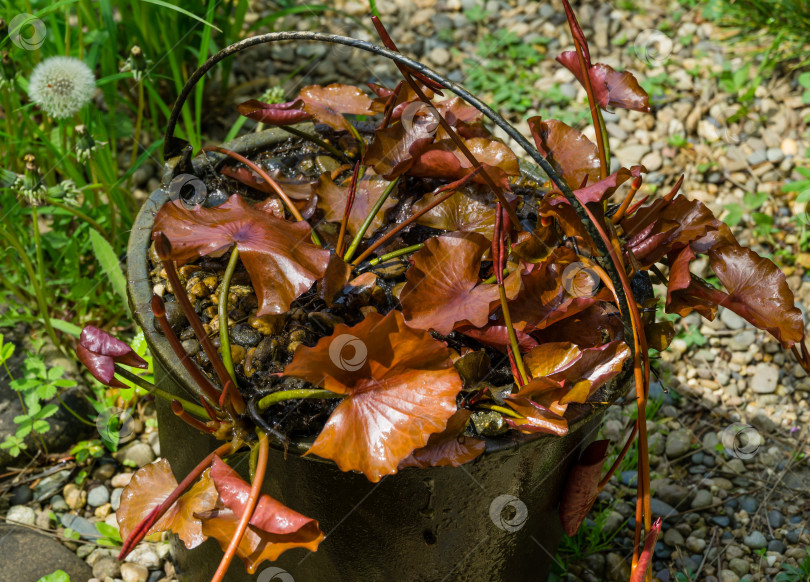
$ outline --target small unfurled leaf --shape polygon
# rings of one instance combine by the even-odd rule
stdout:
[[[435,433],[430,437],[426,446],[416,450],[399,464],[400,470],[406,467],[417,467],[422,468],[444,466],[452,466],[457,467],[473,460],[482,454],[486,447],[485,441],[462,435],[472,412],[461,408],[449,420],[446,429],[439,433]]]
[[[648,324],[644,328],[644,332],[647,339],[647,343],[649,347],[658,351],[665,351],[674,338],[675,334],[675,330],[672,322],[665,321]]]
[[[582,403],[599,388],[619,374],[624,364],[631,355],[630,349],[624,341],[616,340],[598,347],[583,349],[580,356],[571,365],[551,373],[548,377],[554,380],[564,381],[566,386],[571,386],[571,390],[562,401]]]
[[[452,363],[450,350],[426,332],[406,327],[402,314],[395,310],[384,316],[373,313],[353,327],[338,323],[332,335],[321,339],[315,347],[300,346],[284,374],[303,378],[316,385],[346,396],[332,414],[308,453],[334,460],[342,471],[362,471],[371,482],[376,482],[386,475],[396,473],[399,463],[415,450],[426,445],[430,435],[444,430],[450,417],[456,412],[456,396],[462,387],[462,382]]]
[[[593,183],[599,179],[600,173],[600,165],[597,147],[580,132],[560,121],[554,120],[543,121],[540,116],[529,118],[528,123],[538,150],[547,160],[572,190],[580,188],[584,182]]]
[[[425,147],[421,150],[413,165],[408,171],[409,175],[457,181],[473,171],[473,165],[451,139],[443,139]],[[465,139],[465,145],[470,152],[483,167],[482,172],[486,172],[495,184],[505,190],[509,189],[508,177],[521,175],[517,158],[508,146],[494,139],[482,138]],[[482,184],[486,184],[485,178],[481,174],[474,176],[473,181]]]
[[[428,227],[450,231],[456,231],[477,232],[491,240],[496,216],[495,203],[492,195],[481,188],[473,186],[460,189],[447,199],[418,218],[417,223]],[[431,193],[423,197],[414,204],[413,209],[414,213],[418,212],[446,193]]]
[[[646,579],[646,575],[652,561],[654,548],[662,527],[662,518],[658,517],[652,525],[651,530],[647,533],[642,551],[635,567],[631,574],[630,582],[642,582]]]
[[[603,465],[605,461],[609,440],[600,440],[590,444],[581,455],[579,460],[569,471],[563,491],[559,509],[559,514],[565,533],[570,536],[574,536],[580,526],[587,516],[596,498]]]
[[[332,306],[336,296],[341,292],[349,281],[351,274],[351,267],[341,257],[336,254],[331,254],[330,260],[323,278],[318,281],[318,287],[319,295],[328,306]]]
[[[412,167],[420,153],[433,141],[434,137],[431,126],[421,118],[417,118],[413,124],[407,126],[402,123],[395,123],[386,128],[376,130],[372,142],[367,148],[363,163],[372,167],[376,173],[390,180],[405,173]]]
[[[524,418],[517,419],[509,416],[504,416],[505,423],[525,434],[542,433],[564,436],[568,433],[568,424],[566,419],[529,398],[520,396],[514,396],[504,399],[508,406]]]
[[[235,245],[239,250],[241,260],[250,277],[260,301],[259,315],[285,313],[295,299],[311,288],[315,281],[324,275],[329,259],[329,251],[316,247],[310,242],[311,228],[306,222],[290,222],[251,206],[235,193],[222,205],[212,208],[197,207],[187,210],[180,200],[165,204],[156,215],[153,233],[161,232],[171,241],[171,257],[179,266],[202,256],[223,252]]]
[[[124,387],[123,383],[114,378],[114,368],[116,363],[131,367],[148,368],[148,363],[135,353],[129,345],[115,338],[106,332],[94,326],[86,326],[81,333],[79,344],[75,352],[78,358],[98,381],[105,385],[113,387]]]
[[[134,529],[177,488],[178,484],[173,475],[169,463],[166,459],[160,459],[139,469],[122,493],[120,506],[116,513],[122,539],[126,540]],[[218,494],[207,470],[194,485],[171,505],[167,511],[148,531],[146,535],[157,532],[170,531],[175,532],[189,549],[196,547],[208,537],[202,532],[202,524],[194,514],[212,510],[217,502]]]
[[[632,177],[637,177],[647,170],[643,166],[635,166],[631,169],[621,168],[616,172],[604,179],[583,188],[574,191],[574,195],[582,204],[591,203],[601,203],[608,199],[615,191],[618,187]]]
[[[359,230],[364,221],[385,190],[390,182],[382,177],[374,173],[371,169],[367,169],[363,177],[358,181],[352,206],[349,216],[347,227],[349,233],[354,236]],[[329,175],[325,173],[321,175],[315,191],[319,198],[318,207],[324,211],[324,220],[331,222],[341,222],[345,211],[346,202],[350,189],[349,183],[340,186],[334,183]],[[364,236],[369,237],[381,226],[386,223],[385,216],[387,211],[398,203],[395,197],[389,196],[375,216]]]
[[[311,119],[312,115],[302,109],[304,102],[299,98],[289,102],[277,104],[269,104],[253,99],[247,101],[240,104],[237,108],[240,114],[256,121],[270,125],[279,126],[296,124]]]
[[[713,320],[716,314],[718,306],[728,297],[725,293],[716,289],[690,273],[689,264],[695,258],[695,254],[691,247],[687,246],[680,251],[670,267],[669,283],[667,289],[666,312],[678,314],[683,318],[694,310],[709,320]]]
[[[370,97],[358,87],[336,83],[325,86],[312,85],[302,88],[297,97],[304,102],[303,109],[321,123],[325,124],[338,131],[350,131],[350,124],[343,114],[372,115],[376,113],[371,109],[372,103]]]
[[[480,284],[478,275],[483,254],[491,244],[483,235],[472,232],[454,232],[425,241],[425,247],[412,256],[412,265],[406,273],[407,282],[400,295],[402,311],[408,326],[427,330],[432,329],[443,335],[449,334],[457,324],[468,323],[478,328],[486,324],[492,310],[499,300],[498,286],[494,284]]]
[[[734,245],[724,245],[710,251],[709,256],[712,268],[723,286],[728,290],[728,298],[721,304],[733,311],[760,329],[768,331],[787,348],[802,340],[804,333],[802,312],[794,306],[794,295],[787,284],[784,273],[771,261],[760,256],[752,250]]]
[[[582,356],[582,352],[578,346],[572,343],[566,342],[553,342],[539,345],[524,356],[524,363],[533,378],[541,377],[545,377],[560,371],[572,365]]]
[[[649,95],[642,89],[634,75],[627,71],[619,72],[608,65],[601,63],[592,64],[586,63],[595,100],[600,108],[605,110],[609,107],[613,107],[650,113]],[[584,86],[584,77],[576,51],[565,51],[555,59],[572,72],[579,82]]]

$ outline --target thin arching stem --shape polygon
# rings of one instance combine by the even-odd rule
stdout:
[[[230,287],[234,272],[239,259],[239,252],[237,246],[234,244],[227,267],[222,279],[219,298],[218,315],[220,341],[222,361],[235,386],[237,382],[232,357],[228,324],[228,300]]]
[[[239,521],[236,530],[214,575],[210,582],[222,582],[227,571],[235,555],[259,500],[268,462],[269,446],[267,435],[259,430],[258,452],[255,475],[252,481],[250,493]]]

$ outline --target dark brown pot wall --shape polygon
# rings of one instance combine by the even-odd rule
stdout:
[[[544,436],[521,444],[506,440],[489,442],[486,454],[474,462],[459,468],[406,469],[373,485],[360,474],[342,472],[332,463],[311,457],[271,450],[264,491],[293,509],[319,521],[326,537],[316,554],[299,549],[288,551],[276,562],[262,564],[254,576],[247,576],[241,560],[235,560],[226,579],[230,582],[253,580],[264,582],[541,582],[547,578],[562,532],[557,512],[557,504],[567,471],[579,452],[596,434],[605,408],[579,407],[571,421],[571,432],[562,438]],[[168,392],[190,397],[190,381],[163,337],[155,332],[150,308],[151,290],[147,270],[147,250],[155,211],[168,199],[167,193],[159,189],[142,208],[132,232],[128,254],[129,301],[155,358],[156,380]],[[161,453],[170,461],[178,481],[216,446],[214,440],[197,432],[175,417],[163,401],[158,401]],[[223,553],[212,539],[190,552],[176,540],[172,547],[182,581],[199,582],[209,581]],[[270,131],[233,142],[225,147],[242,152],[266,146],[285,135]],[[613,400],[622,388],[614,386],[604,400]],[[246,459],[236,468],[246,474]]]

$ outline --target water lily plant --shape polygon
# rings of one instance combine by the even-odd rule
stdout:
[[[305,399],[331,403],[307,454],[333,460],[342,471],[359,471],[374,483],[407,467],[457,466],[483,454],[486,439],[505,433],[521,438],[568,433],[568,412],[597,398],[600,389],[623,374],[634,379],[639,414],[633,432],[613,465],[603,472],[607,442],[591,444],[570,473],[559,512],[566,531],[574,533],[635,438],[639,438],[639,471],[633,580],[649,580],[648,565],[661,521],[652,524],[645,413],[650,377],[649,349],[665,350],[674,333],[671,322],[657,320],[651,277],[667,287],[664,311],[682,316],[694,311],[711,320],[721,305],[772,334],[810,370],[802,318],[784,276],[772,262],[743,247],[706,206],[679,193],[682,180],[662,199],[634,201],[647,171],[641,165],[611,173],[601,109],[619,108],[649,111],[649,99],[632,74],[591,62],[588,45],[568,2],[564,2],[575,47],[557,58],[587,90],[596,131],[596,144],[559,120],[528,119],[537,150],[549,164],[548,182],[527,184],[514,152],[488,130],[479,111],[406,66],[398,65],[404,80],[394,87],[307,86],[289,102],[269,105],[252,99],[238,107],[241,114],[264,124],[288,129],[296,139],[335,159],[334,166],[304,184],[223,147],[203,148],[228,157],[217,178],[234,189],[223,203],[209,207],[170,200],[155,216],[153,235],[156,266],[164,283],[151,304],[158,325],[196,384],[200,405],[172,398],[173,411],[187,423],[224,441],[178,485],[164,459],[140,469],[124,492],[118,515],[126,555],[148,533],[171,530],[191,549],[213,536],[226,554],[212,580],[220,581],[234,556],[242,558],[249,572],[293,546],[316,550],[324,536],[315,522],[261,493],[270,443],[285,447],[291,442],[273,408]],[[254,321],[289,321],[290,312],[341,313],[316,333],[302,330],[273,370],[273,390],[253,391],[246,360],[234,361],[231,339],[232,280],[240,272],[255,291]],[[114,373],[137,379],[114,363],[139,364],[121,343],[94,328],[87,328],[78,355],[100,381],[114,386]],[[221,262],[222,278],[214,282],[217,307],[202,317],[187,291],[188,267],[203,259]],[[201,367],[188,354],[165,312],[172,295],[198,339],[206,365]],[[225,462],[245,447],[251,451],[250,484]],[[706,255],[722,289],[690,273],[690,262]],[[386,46],[396,48],[379,19],[373,22]],[[505,361],[506,379],[488,373]]]

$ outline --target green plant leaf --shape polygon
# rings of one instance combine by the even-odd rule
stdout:
[[[178,6],[162,0],[143,0],[143,1],[173,10],[185,15],[219,32],[223,32],[221,29],[208,22],[196,15]]]
[[[50,318],[51,325],[57,330],[72,336],[79,338],[81,334],[81,328],[73,323],[63,320],[54,318]],[[93,229],[91,232],[95,232]]]
[[[61,570],[57,570],[57,571],[42,577],[37,582],[70,582],[70,577],[65,571]]]
[[[724,205],[727,213],[723,220],[726,224],[730,226],[734,226],[738,225],[741,221],[743,216],[743,211],[742,207],[738,204],[734,203]]]
[[[117,257],[113,248],[96,230],[92,229],[89,232],[91,241],[95,255],[105,274],[109,279],[113,287],[129,311],[126,290],[126,281]]]

